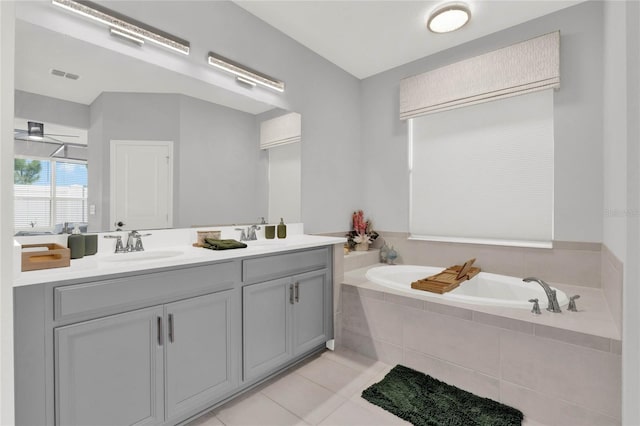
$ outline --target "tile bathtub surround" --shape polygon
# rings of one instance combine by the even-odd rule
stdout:
[[[533,334],[547,338],[564,341],[596,349],[614,347],[616,341],[619,345],[621,334],[610,312],[602,289],[591,288],[553,283],[549,284],[563,291],[569,296],[577,294],[582,296],[576,301],[579,312],[568,312],[564,306],[561,314],[553,314],[546,311],[546,300],[541,300],[542,315],[532,315],[528,309],[523,309],[476,305],[449,301],[427,292],[409,294],[370,282],[365,277],[368,267],[345,273],[342,288],[343,307],[341,319],[344,325],[349,320],[344,313],[345,294],[349,292],[357,294],[368,299],[375,299],[445,315],[473,321],[496,327]]]
[[[600,289],[601,275],[601,243],[570,242],[554,241],[552,249],[542,249],[473,244],[467,244],[414,240],[408,240],[409,233],[387,232],[380,232],[381,237],[376,242],[376,247],[384,242],[395,247],[400,255],[396,263],[429,266],[448,266],[462,262],[473,257],[477,259],[476,263],[483,271],[519,277],[537,276],[549,282],[557,282]]]
[[[380,253],[379,249],[370,249],[369,251],[363,252],[353,251],[348,254],[343,256],[344,258],[344,271],[346,272],[372,265],[380,262]]]
[[[582,424],[587,425],[620,424],[621,357],[617,347],[619,340],[569,331],[520,319],[509,318],[454,306],[451,312],[446,311],[449,306],[410,298],[373,289],[363,281],[355,285],[343,284],[342,343],[345,347],[390,364],[400,363],[482,396],[489,397],[520,409],[532,419],[545,424]],[[563,421],[570,418],[562,412],[568,412],[579,423]],[[357,281],[353,274],[345,274],[345,279]]]
[[[610,310],[615,321],[619,329],[622,330],[622,297],[623,275],[624,274],[623,263],[609,250],[607,246],[603,244],[602,249],[601,269],[602,273],[602,288]]]

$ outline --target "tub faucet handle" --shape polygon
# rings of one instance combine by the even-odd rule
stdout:
[[[575,295],[569,298],[569,304],[567,308],[569,310],[567,311],[578,312],[576,305],[575,300],[580,298],[580,295]]]
[[[536,315],[540,315],[541,313],[541,311],[539,307],[538,299],[536,298],[534,299],[530,299],[529,302],[533,303],[533,306],[531,312]]]

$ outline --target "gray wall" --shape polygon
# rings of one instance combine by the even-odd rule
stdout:
[[[404,232],[408,231],[409,206],[407,144],[407,123],[399,120],[398,92],[401,79],[557,30],[561,31],[561,87],[554,96],[555,140],[555,162],[554,213],[555,239],[569,241],[602,241],[603,174],[602,155],[602,2],[586,2],[430,56],[363,80],[361,86],[362,133],[363,153],[367,154],[361,181],[365,182],[364,207],[374,220],[376,229]]]
[[[153,140],[174,142],[174,227],[185,227],[198,225],[255,222],[258,216],[266,216],[266,198],[261,197],[266,190],[266,162],[263,154],[258,148],[258,136],[256,123],[253,115],[182,95],[133,93],[102,93],[91,106],[91,124],[89,130],[90,147],[89,152],[89,205],[96,204],[96,215],[89,217],[91,230],[110,230],[109,208],[110,188],[110,140]]]
[[[175,226],[185,227],[196,225],[242,223],[256,223],[258,216],[267,216],[267,206],[265,194],[267,193],[267,154],[259,149],[259,135],[255,116],[193,98],[180,95],[180,141],[179,145],[180,159],[180,173],[177,184],[177,210],[179,219]]]
[[[153,140],[174,142],[174,175],[179,175],[179,151],[180,129],[179,99],[178,95],[121,93],[102,93],[92,104],[90,108],[88,187],[89,185],[88,205],[96,204],[96,216],[89,216],[90,229],[96,231],[112,229],[110,225],[110,183],[109,179],[110,157],[110,140]],[[174,206],[176,189],[174,182]]]
[[[25,118],[34,121],[49,122],[82,129],[88,129],[90,118],[89,106],[78,103],[27,92],[19,90],[15,90],[15,117]]]
[[[623,424],[640,424],[640,407],[637,402],[640,395],[640,366],[637,361],[640,355],[640,336],[638,332],[640,296],[640,267],[638,263],[640,256],[640,122],[638,118],[640,114],[640,49],[640,3],[634,1],[622,2],[606,2],[604,9],[604,87],[604,147],[603,152],[604,174],[604,217],[603,242],[617,258],[623,262],[623,290],[618,295],[622,301],[623,323],[622,329],[623,351],[623,384]],[[603,274],[603,286],[607,296],[608,281],[609,277]]]

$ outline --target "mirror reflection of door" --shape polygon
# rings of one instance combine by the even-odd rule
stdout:
[[[290,223],[301,221],[301,142],[302,120],[300,113],[291,112],[260,122],[260,148],[268,151],[268,185],[269,189],[268,202],[268,216],[271,223],[277,222],[282,218]]]
[[[173,141],[134,141],[112,140],[110,150],[110,207],[110,221],[112,229],[120,229],[124,230],[168,228],[172,226],[173,196],[172,192],[173,154]]]

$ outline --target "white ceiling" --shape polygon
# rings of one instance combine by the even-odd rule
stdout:
[[[584,0],[467,0],[472,16],[471,21],[459,31],[447,34],[433,34],[426,29],[426,19],[432,10],[447,1],[362,0],[358,1],[311,1],[234,0],[238,5],[356,77],[362,79],[446,49],[579,3]]]

